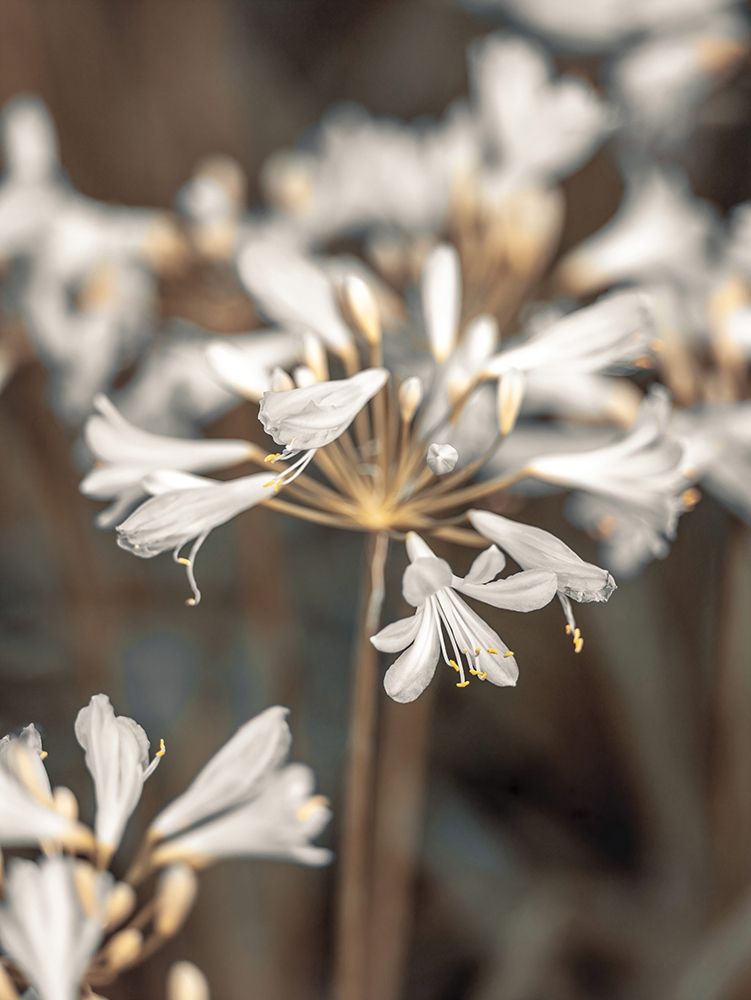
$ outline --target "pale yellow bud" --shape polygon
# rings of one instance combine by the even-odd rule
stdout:
[[[303,338],[303,351],[306,367],[310,369],[315,375],[317,381],[327,381],[329,376],[328,365],[325,351],[320,339],[312,333],[306,333]]]
[[[505,437],[512,431],[515,425],[521,408],[525,387],[525,376],[516,369],[510,369],[501,376],[498,383],[497,403],[500,434]]]
[[[310,367],[301,365],[295,368],[293,372],[293,376],[294,382],[297,388],[302,388],[314,385],[319,381],[315,373]]]
[[[208,983],[202,972],[192,963],[184,961],[173,964],[169,972],[167,983],[167,1000],[210,1000],[210,996]]]
[[[402,421],[407,424],[411,423],[417,410],[421,403],[423,396],[423,388],[421,380],[417,376],[413,376],[406,379],[401,385],[399,391],[399,404]]]
[[[14,986],[12,981],[2,965],[0,965],[0,1000],[19,1000],[19,995]]]
[[[74,871],[74,882],[78,898],[85,913],[90,917],[98,917],[97,884],[97,872],[91,864],[85,861],[76,861]]]
[[[64,817],[72,821],[77,820],[79,812],[77,799],[72,791],[66,787],[59,786],[54,789],[53,795],[55,810]]]
[[[271,377],[271,387],[273,391],[287,391],[294,388],[295,384],[289,374],[281,368],[278,367],[273,370]]]
[[[126,928],[112,937],[102,950],[102,957],[114,972],[118,972],[136,963],[139,957],[143,942],[143,935],[136,928]]]
[[[155,905],[154,927],[159,936],[171,937],[178,932],[188,915],[193,905],[197,891],[197,878],[192,869],[184,865],[173,865],[161,874],[156,890]]]
[[[379,309],[374,295],[371,289],[363,279],[357,275],[352,274],[345,278],[342,291],[343,298],[351,318],[357,328],[370,345],[376,346],[380,343],[382,334]]]
[[[118,926],[126,920],[134,910],[137,899],[135,890],[129,883],[119,882],[112,890],[107,900],[104,920],[106,929],[110,930]]]

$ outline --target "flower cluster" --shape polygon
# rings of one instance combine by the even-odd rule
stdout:
[[[99,693],[77,714],[75,733],[94,785],[96,808],[93,829],[79,821],[77,801],[69,789],[50,785],[40,735],[33,724],[0,740],[0,847],[42,849],[41,858],[17,857],[8,862],[4,898],[0,906],[0,993],[11,999],[28,984],[44,1000],[76,1000],[82,986],[105,986],[177,933],[191,910],[197,890],[196,870],[225,857],[275,857],[317,866],[329,861],[329,851],[310,844],[330,819],[326,799],[313,794],[313,774],[307,766],[285,763],[291,747],[286,708],[272,707],[242,726],[200,772],[186,791],[162,810],[150,824],[137,857],[122,881],[107,870],[148,780],[166,753],[163,740],[150,760],[147,734],[133,719],[116,715],[107,696]],[[200,972],[183,964],[171,972],[169,1000],[195,995],[208,997],[207,986],[198,994],[185,993],[188,983],[202,983]],[[156,873],[151,900],[139,903],[139,892],[146,878]]]

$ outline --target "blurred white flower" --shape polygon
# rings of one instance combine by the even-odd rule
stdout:
[[[403,594],[406,601],[418,610],[413,616],[388,625],[371,638],[372,645],[384,652],[404,651],[387,671],[383,684],[389,696],[400,703],[414,701],[432,680],[440,657],[460,675],[456,686],[463,688],[469,684],[468,674],[500,686],[514,685],[519,674],[514,655],[495,631],[480,618],[454,591],[499,608],[525,612],[544,607],[556,593],[557,581],[553,572],[525,571],[502,580],[495,579],[504,567],[505,560],[497,548],[491,547],[478,557],[466,577],[455,577],[447,561],[437,558],[422,538],[410,531],[406,542],[410,563],[403,577]]]
[[[94,912],[87,912],[76,888],[74,860],[58,856],[44,859],[37,863],[16,858],[9,863],[4,900],[0,906],[0,943],[4,952],[21,971],[38,993],[41,1000],[76,1000],[79,996],[82,979],[103,935],[103,909],[112,881],[109,873],[99,873],[94,880]]]
[[[153,773],[165,751],[163,740],[151,763],[148,756],[149,741],[142,727],[128,717],[116,716],[108,697],[102,693],[92,697],[88,705],[79,711],[75,724],[75,735],[85,754],[86,765],[94,782],[96,801],[95,831],[101,856],[108,859],[119,846],[126,823],[140,799],[144,782]]]
[[[492,163],[496,164],[506,186],[534,185],[554,181],[581,166],[604,138],[608,127],[608,110],[585,81],[570,77],[555,79],[552,62],[542,47],[521,37],[494,35],[474,43],[470,50],[470,71],[481,130]]]
[[[459,256],[455,248],[447,244],[440,244],[431,251],[424,264],[421,280],[421,297],[423,318],[429,345],[435,359],[440,364],[452,354],[456,345],[461,304],[461,274]]]
[[[151,558],[165,551],[172,551],[175,561],[185,566],[193,596],[186,601],[190,607],[200,603],[201,595],[195,580],[194,567],[196,555],[211,531],[243,512],[261,503],[269,497],[269,477],[265,472],[225,482],[221,482],[185,474],[170,474],[167,470],[167,482],[157,474],[144,478],[143,485],[146,490],[157,494],[144,502],[123,522],[117,526],[117,542],[120,547],[142,558]],[[180,556],[180,550],[192,540],[193,544],[187,557]]]
[[[616,588],[615,581],[608,571],[585,561],[556,536],[540,528],[520,523],[488,511],[472,510],[468,514],[470,522],[477,531],[504,551],[524,570],[547,570],[555,573],[558,581],[558,594],[567,622],[567,631],[571,634],[576,652],[581,650],[583,642],[580,631],[576,625],[570,602],[606,602]]]
[[[308,864],[322,864],[329,860],[330,852],[310,844],[329,821],[330,814],[326,800],[313,794],[314,780],[311,769],[301,765],[285,765],[291,740],[284,707],[272,707],[246,723],[205,766],[185,792],[158,815],[151,827],[151,839],[160,841],[154,853],[154,863],[160,865],[181,859],[199,867],[221,857],[252,855],[288,858]]]
[[[299,336],[278,331],[267,332],[255,331],[250,336],[240,337],[215,338],[206,349],[207,357],[212,368],[221,381],[236,394],[258,403],[265,391],[272,388],[271,380],[274,369],[289,367],[301,358],[302,350],[302,340]]]
[[[153,434],[138,428],[126,420],[105,396],[99,394],[94,401],[96,413],[86,421],[84,432],[85,440],[98,465],[83,478],[79,488],[84,495],[96,499],[114,499],[113,505],[98,515],[97,522],[102,528],[111,526],[146,492],[140,483],[149,472],[161,469],[173,469],[187,471],[210,471],[238,464],[247,459],[252,446],[241,440],[189,440]]]

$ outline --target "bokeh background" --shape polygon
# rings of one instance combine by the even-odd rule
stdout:
[[[398,876],[410,879],[412,912],[405,924],[389,924],[389,884],[380,887],[382,934],[374,932],[374,965],[381,945],[403,951],[403,997],[412,1000],[554,1000],[743,997],[751,996],[751,916],[742,919],[751,871],[751,546],[747,530],[707,498],[681,522],[672,555],[619,589],[607,606],[580,612],[586,650],[574,658],[556,608],[494,622],[518,654],[523,674],[517,689],[456,688],[442,678],[416,706],[381,705],[381,728],[393,732],[394,756],[381,771],[382,838],[404,862]],[[185,608],[185,580],[169,559],[135,560],[92,525],[93,505],[79,496],[72,435],[47,407],[45,369],[30,363],[17,372],[0,397],[0,439],[4,464],[0,493],[0,730],[35,720],[42,728],[51,772],[90,806],[91,792],[71,727],[78,708],[99,690],[169,747],[166,758],[147,786],[132,832],[183,786],[237,725],[271,703],[290,705],[295,757],[313,765],[336,816],[325,842],[337,844],[362,539],[254,511],[214,533],[201,555],[202,606]],[[217,151],[234,155],[248,174],[250,203],[257,198],[259,168],[270,152],[295,142],[335,101],[359,101],[376,115],[434,116],[467,90],[465,46],[495,25],[441,0],[0,0],[0,101],[28,91],[42,96],[57,122],[64,166],[80,192],[111,202],[168,207],[200,158]],[[189,957],[206,972],[218,1000],[292,1000],[324,996],[330,976],[335,873],[261,861],[225,863],[205,873],[200,900],[183,934],[151,963],[125,977],[111,998],[159,998],[170,962]],[[751,196],[751,71],[742,65],[733,82],[706,105],[688,165],[698,193],[724,207]],[[567,185],[567,243],[600,227],[618,204],[621,183],[607,147]],[[557,532],[589,559],[596,551],[567,526],[556,497],[535,500],[527,519]],[[231,437],[257,434],[250,404],[219,420],[209,432]],[[730,965],[733,980],[712,993],[712,970]],[[398,555],[386,613],[399,612]],[[415,826],[403,797],[425,799]],[[587,75],[593,67],[568,59],[565,66]],[[727,958],[748,953],[748,968]],[[429,743],[424,770],[418,741]]]

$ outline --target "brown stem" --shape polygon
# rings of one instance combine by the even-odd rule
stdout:
[[[379,533],[368,536],[354,667],[354,685],[351,708],[343,826],[341,845],[333,997],[337,1000],[365,1000],[367,993],[370,889],[369,872],[371,857],[371,813],[374,779],[374,750],[377,707],[377,653],[368,638],[377,630],[384,594],[384,576],[389,536]]]

